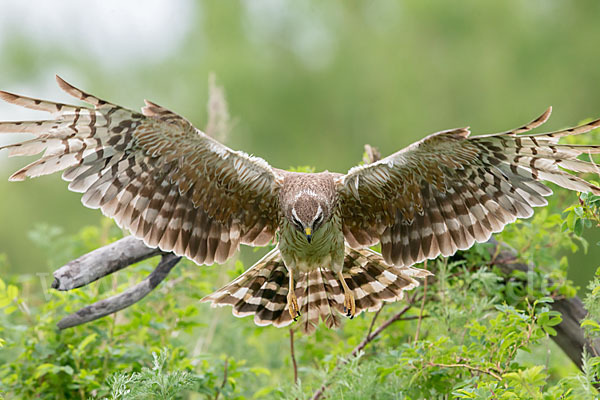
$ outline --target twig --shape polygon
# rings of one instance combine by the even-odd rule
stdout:
[[[400,318],[396,321],[404,321],[415,320],[420,318],[425,319],[431,317],[428,315],[425,315],[421,316],[409,316]]]
[[[502,380],[501,376],[494,372],[490,369],[483,369],[478,367],[474,367],[467,364],[461,363],[453,364],[449,364],[435,363],[429,362],[426,364],[433,367],[448,368],[465,368],[470,370],[475,371],[489,375],[500,381]]]
[[[385,305],[385,303],[382,303],[381,307],[377,310],[372,319],[368,330],[367,335],[368,336],[370,335],[374,327],[375,322]]]
[[[380,153],[377,148],[373,147],[368,144],[364,144],[365,153],[363,157],[363,162],[366,164],[370,164],[378,161],[382,158],[381,157]]]
[[[218,389],[214,398],[214,400],[218,400],[220,394],[223,390],[227,382],[228,370],[228,359],[226,359],[224,365],[224,375],[222,383]]]
[[[414,342],[417,342],[419,339],[420,330],[422,321],[422,317],[424,309],[426,297],[427,295],[428,281],[427,277],[424,278],[423,291],[423,296],[421,302],[420,310],[419,315],[419,319],[417,325]],[[425,260],[424,265],[424,269],[427,269],[427,260]]]
[[[225,142],[231,129],[230,118],[227,102],[225,98],[225,92],[223,87],[216,84],[216,77],[214,73],[210,73],[208,82],[209,88],[209,99],[207,104],[208,120],[207,124],[205,128],[205,133],[221,142]]]
[[[63,329],[79,325],[105,316],[125,308],[140,300],[153,290],[168,274],[181,258],[173,254],[168,254],[163,256],[161,261],[152,273],[142,281],[136,285],[117,295],[97,302],[91,305],[87,306],[72,314],[65,317],[57,323],[58,329]]]
[[[409,304],[396,314],[384,322],[378,329],[371,333],[369,332],[361,342],[355,347],[351,353],[352,358],[357,356],[359,352],[363,350],[366,346],[376,338],[379,334],[393,323],[402,319],[402,316],[412,308],[412,305],[415,300],[414,296],[409,300]],[[312,396],[310,400],[317,400],[321,398],[327,388],[330,384],[330,382],[326,381],[321,386]],[[344,359],[336,366],[335,371],[339,370],[344,365],[348,363],[350,359]]]
[[[293,367],[294,377],[294,381],[297,386],[298,382],[298,373],[297,364],[295,356],[294,343],[294,331],[291,327],[289,330],[290,334],[290,350],[292,363]]]
[[[404,314],[412,308],[412,304],[414,300],[414,295],[408,304],[399,312],[384,322],[379,328],[369,335],[365,337],[361,343],[359,343],[351,353],[351,356],[355,357],[358,353],[364,349],[368,344],[376,338],[379,334],[393,323],[401,319]],[[348,362],[347,361],[343,361],[342,365]]]

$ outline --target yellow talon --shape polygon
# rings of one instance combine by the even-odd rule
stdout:
[[[352,319],[355,315],[356,311],[355,300],[354,296],[352,292],[347,285],[343,276],[341,270],[338,274],[338,278],[342,285],[344,292],[344,310],[347,314],[346,315]]]
[[[295,295],[292,291],[290,291],[287,296],[288,312],[289,310],[290,315],[295,322],[300,315],[300,313],[299,308],[296,296]]]
[[[289,270],[289,286],[287,298],[288,310],[293,320],[297,322],[297,319],[300,315],[299,307],[296,295],[295,294],[295,286],[293,276],[293,272]]]

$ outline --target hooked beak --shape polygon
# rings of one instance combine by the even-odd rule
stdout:
[[[305,234],[308,242],[310,245],[312,238],[312,231],[310,227],[306,227],[308,228],[305,228]]]

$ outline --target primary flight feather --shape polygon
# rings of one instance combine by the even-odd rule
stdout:
[[[600,146],[558,144],[560,137],[584,133],[600,126],[600,119],[578,127],[550,133],[534,134],[527,133],[547,121],[551,109],[521,128],[497,134],[471,137],[467,128],[437,132],[375,163],[353,167],[347,174],[289,172],[271,167],[265,160],[230,149],[192,126],[186,119],[149,101],[139,114],[83,92],[57,77],[61,89],[94,107],[82,107],[34,99],[0,91],[0,98],[10,103],[51,113],[54,119],[40,121],[0,122],[0,133],[27,132],[36,138],[2,147],[9,150],[9,156],[44,153],[43,157],[11,175],[13,181],[61,171],[71,190],[83,193],[82,201],[87,207],[99,209],[148,245],[188,257],[199,264],[224,263],[242,245],[263,246],[274,240],[278,246],[234,281],[203,299],[215,305],[231,305],[236,316],[253,315],[257,325],[285,326],[303,314],[302,328],[312,333],[321,318],[330,328],[340,325],[340,315],[354,316],[361,312],[378,310],[384,301],[401,300],[403,292],[419,285],[415,278],[430,274],[411,265],[442,255],[447,256],[485,240],[516,219],[532,216],[532,207],[543,206],[551,190],[539,181],[549,181],[573,191],[600,194],[600,188],[566,171],[599,173],[595,164],[577,159],[578,155],[600,153]],[[367,248],[381,242],[382,255]]]

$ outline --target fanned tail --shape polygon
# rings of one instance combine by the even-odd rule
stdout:
[[[271,324],[277,327],[287,326],[293,322],[288,310],[287,302],[288,286],[288,272],[282,260],[278,249],[274,249],[238,278],[210,295],[202,299],[203,302],[211,302],[213,307],[228,305],[232,306],[234,315],[240,317],[253,315],[255,324],[262,326]],[[411,267],[407,268],[394,267],[387,265],[380,254],[368,249],[357,250],[346,247],[343,274],[346,283],[354,294],[356,305],[356,315],[366,311],[375,311],[381,308],[384,301],[397,301],[402,299],[405,291],[415,288],[419,283],[414,277],[422,278],[432,274],[428,271]],[[341,316],[346,314],[343,310],[344,296],[342,287],[334,272],[325,268],[320,268],[307,272],[300,272],[296,282],[295,292],[301,312],[301,324],[303,332],[310,333],[315,331],[321,319],[328,328],[338,328],[341,323]]]

